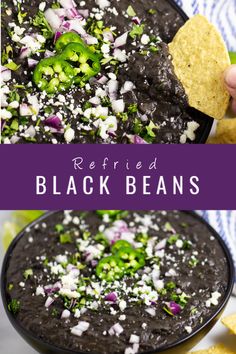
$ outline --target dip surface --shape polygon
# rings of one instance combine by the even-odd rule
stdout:
[[[109,354],[111,346],[114,354],[122,354],[142,353],[160,348],[168,344],[172,344],[187,336],[208,320],[222,303],[229,281],[227,260],[221,246],[206,226],[189,214],[181,212],[120,212],[115,215],[101,214],[97,212],[57,212],[48,216],[33,227],[27,229],[13,250],[7,271],[7,291],[9,310],[14,313],[17,321],[28,331],[44,341],[65,349],[102,354]],[[102,265],[109,264],[111,258],[116,260],[118,267],[110,279],[109,270],[101,270]],[[120,263],[124,254],[135,255],[135,260],[128,264],[123,258],[123,270]],[[122,239],[122,247],[117,251]]]
[[[179,143],[194,142],[197,134],[201,135],[207,118],[193,118],[193,113],[189,110],[187,97],[181,84],[175,75],[167,45],[185,21],[167,1],[159,0],[85,1],[75,0],[74,5],[80,15],[80,20],[67,13],[62,1],[58,3],[51,0],[44,2],[24,0],[18,3],[14,0],[5,2],[2,6],[2,35],[3,65],[11,68],[5,76],[2,88],[3,96],[3,120],[2,143],[9,143],[122,143]],[[48,56],[52,57],[56,56],[54,32],[59,36],[63,32],[85,32],[83,39],[84,43],[95,43],[90,46],[100,58],[101,69],[98,75],[92,78],[82,87],[73,85],[68,90],[50,95],[38,89],[32,80],[36,64]],[[58,16],[53,11],[62,11],[60,27],[51,31],[42,19],[50,8],[51,13],[46,16],[51,25],[56,26],[53,21]]]

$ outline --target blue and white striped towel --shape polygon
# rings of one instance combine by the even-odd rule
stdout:
[[[178,5],[183,8],[183,9],[189,17],[199,13],[206,16],[216,26],[223,36],[229,51],[236,51],[236,0],[174,0]]]
[[[231,252],[235,266],[235,270],[236,268],[236,211],[197,211],[197,213],[203,217],[219,234],[225,242]],[[234,293],[236,296],[236,277],[235,280],[235,286]]]

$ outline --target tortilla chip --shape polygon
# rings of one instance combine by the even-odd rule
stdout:
[[[207,350],[202,350],[194,352],[188,353],[191,354],[236,354],[236,352],[226,347],[223,344],[219,344],[212,347]]]
[[[216,131],[216,135],[208,139],[207,143],[210,144],[236,144],[236,118],[232,118],[234,119],[224,119],[218,122],[217,128]]]
[[[213,25],[202,15],[196,15],[188,21],[177,33],[173,40],[169,45],[170,54],[172,55],[175,72],[177,76],[183,85],[188,96],[190,106],[218,120],[222,119],[225,115],[229,102],[230,96],[224,84],[224,72],[230,64],[230,57],[222,37]]]
[[[222,323],[234,334],[236,335],[236,314],[233,315],[229,316],[228,316],[222,319]]]

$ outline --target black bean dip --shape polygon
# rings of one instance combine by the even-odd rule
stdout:
[[[192,333],[198,327],[209,319],[222,303],[228,284],[228,266],[224,252],[219,243],[206,226],[190,214],[182,212],[152,212],[99,211],[95,212],[59,212],[53,213],[26,230],[13,249],[6,274],[8,307],[21,325],[32,334],[44,341],[64,349],[101,354],[116,353],[134,354],[159,349],[168,344],[172,344]],[[125,258],[128,253],[130,259]]]
[[[201,132],[202,118],[194,118],[188,107],[188,100],[183,87],[175,75],[167,46],[184,22],[183,18],[169,2],[164,0],[111,0],[65,1],[10,0],[2,2],[2,100],[2,143],[95,143],[133,143],[137,144],[154,143],[179,143],[194,142],[197,134]],[[99,74],[91,79],[82,87],[72,85],[68,90],[50,95],[36,87],[32,79],[35,66],[45,58],[56,56],[55,44],[60,35],[68,31],[81,34],[85,44],[99,55],[101,66]]]

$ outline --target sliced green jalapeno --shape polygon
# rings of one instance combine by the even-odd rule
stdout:
[[[121,248],[131,248],[132,250],[132,246],[128,241],[122,240],[118,240],[112,247],[111,249],[112,253],[112,254],[116,254]]]
[[[73,81],[77,84],[83,85],[92,77],[98,74],[101,68],[100,64],[99,57],[95,54],[88,48],[79,43],[70,43],[64,49],[60,56],[63,60],[67,61],[75,67],[76,75]]]
[[[45,91],[50,94],[60,91],[64,91],[69,88],[72,84],[75,76],[75,69],[67,62],[63,60],[60,57],[56,56],[50,58],[44,59],[39,62],[36,67],[33,74],[33,80],[35,84],[41,91]]]
[[[112,282],[112,281],[121,279],[123,277],[124,273],[124,263],[118,257],[114,256],[108,256],[108,257],[101,259],[96,268],[96,273],[99,278],[108,282]]]
[[[55,47],[57,52],[60,52],[65,49],[66,46],[71,43],[79,43],[85,46],[87,46],[86,45],[82,39],[79,35],[73,32],[66,32],[60,36],[56,42]]]
[[[137,251],[129,247],[124,247],[119,250],[117,254],[117,257],[123,261],[124,265],[124,270],[126,274],[134,274],[138,269],[142,268],[145,264],[145,258],[143,254],[139,251]]]

